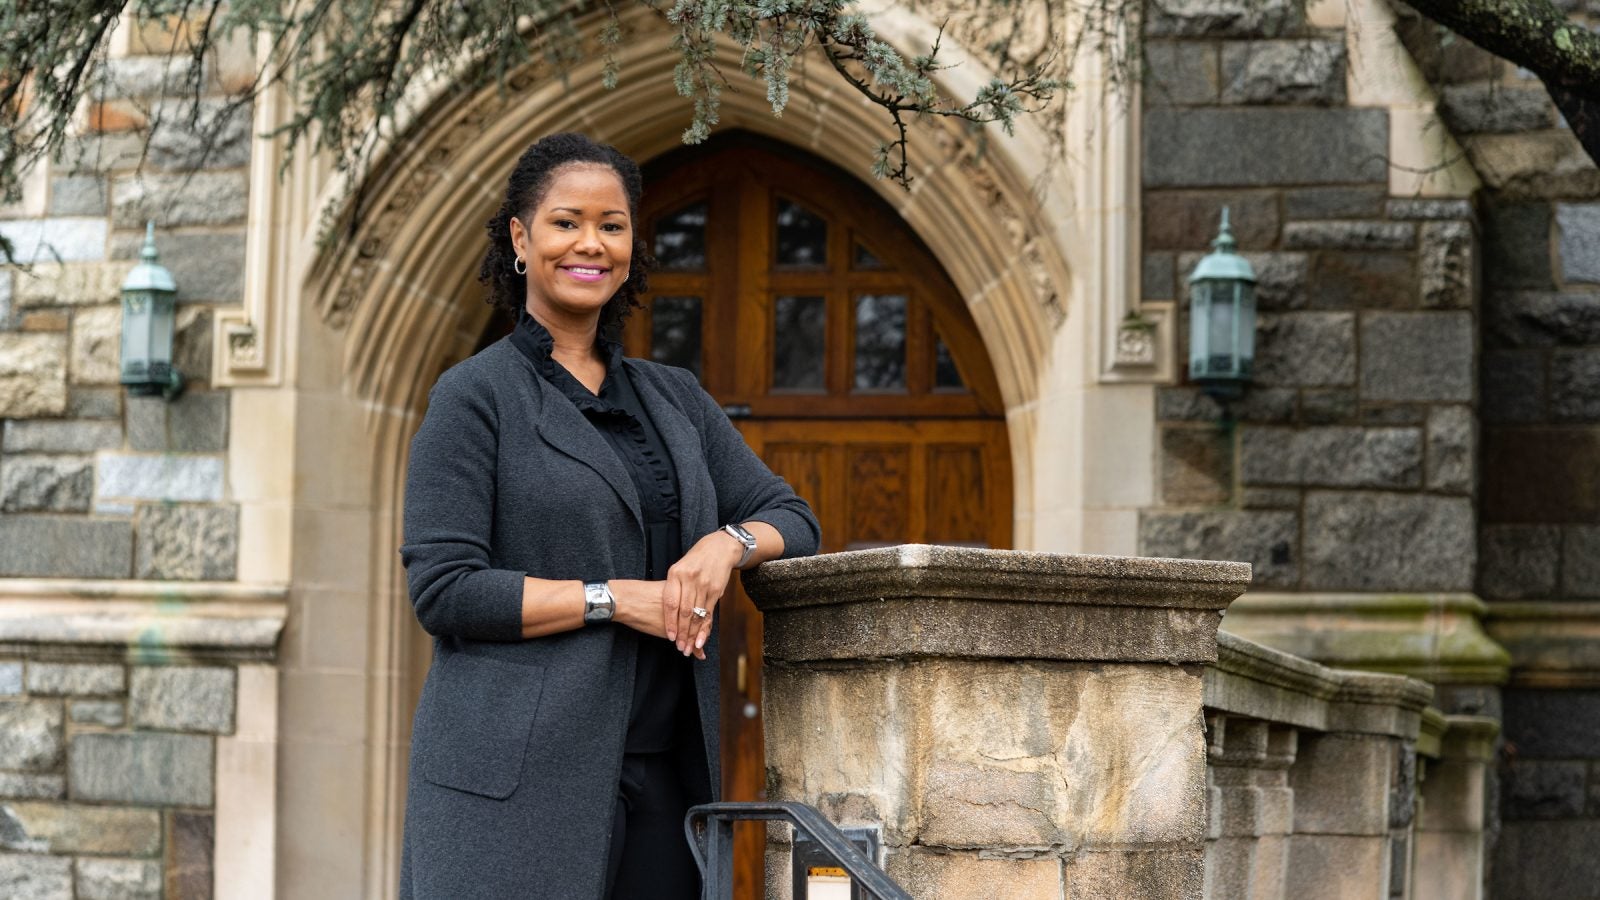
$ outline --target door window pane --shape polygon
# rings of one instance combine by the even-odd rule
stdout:
[[[823,219],[796,203],[780,199],[777,204],[776,261],[779,266],[821,267],[826,266],[827,224]]]
[[[881,260],[863,245],[858,242],[854,244],[852,267],[858,270],[882,270],[887,268]]]
[[[651,303],[651,324],[652,334],[651,357],[656,362],[688,369],[699,379],[702,373],[701,366],[701,298],[692,296],[660,296]]]
[[[935,373],[934,385],[935,389],[950,389],[961,390],[965,387],[948,347],[940,336],[936,338]]]
[[[699,270],[705,268],[707,207],[703,201],[685,207],[657,220],[655,228],[654,254],[663,270]]]
[[[862,295],[856,299],[855,360],[855,388],[859,390],[892,390],[905,388],[906,332],[906,297],[902,295]]]
[[[773,343],[773,389],[819,391],[825,389],[825,332],[826,310],[824,298],[819,296],[778,296],[775,303]]]

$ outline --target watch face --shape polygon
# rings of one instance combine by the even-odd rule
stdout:
[[[614,599],[608,587],[603,583],[585,584],[585,605],[584,622],[589,623],[608,622],[613,618],[614,610]]]
[[[754,549],[756,543],[756,538],[748,530],[738,525],[730,525],[726,527],[731,534],[748,548]]]

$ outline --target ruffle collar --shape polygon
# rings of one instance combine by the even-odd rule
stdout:
[[[623,358],[623,346],[618,342],[597,334],[596,345],[606,363],[607,374],[598,394],[592,393],[553,357],[554,342],[551,333],[524,309],[519,312],[517,324],[512,334],[512,342],[534,366],[537,372],[570,399],[580,410],[605,415],[620,413],[627,414],[600,398],[609,393],[607,389],[620,372]]]
[[[597,335],[596,344],[607,363],[607,374],[598,394],[592,393],[553,357],[553,335],[525,310],[520,313],[512,338],[513,344],[530,360],[538,374],[568,398],[585,416],[598,424],[612,425],[627,437],[636,459],[654,484],[659,501],[659,512],[666,521],[677,521],[680,513],[675,481],[669,461],[655,451],[640,419],[645,413],[637,393],[622,366],[624,355],[621,343]],[[638,408],[638,415],[628,410],[629,405]]]

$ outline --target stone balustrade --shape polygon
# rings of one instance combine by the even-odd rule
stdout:
[[[1205,673],[1205,698],[1211,761],[1206,895],[1218,898],[1469,898],[1479,895],[1483,870],[1484,772],[1498,724],[1491,718],[1443,715],[1428,706],[1433,688],[1409,677],[1329,668],[1224,632],[1219,635],[1218,660]]]
[[[883,867],[916,897],[961,898],[1433,898],[1478,896],[1482,875],[1484,769],[1497,726],[1493,719],[1442,715],[1428,706],[1433,688],[1411,677],[1334,669],[1217,630],[1221,612],[1250,581],[1246,564],[1027,553],[911,545],[768,564],[745,583],[765,618],[765,677],[769,797],[810,803],[844,826],[877,831]],[[768,832],[768,896],[790,897],[790,836],[776,826]]]

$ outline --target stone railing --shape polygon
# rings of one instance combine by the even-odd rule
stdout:
[[[1409,677],[1334,669],[1225,633],[1219,635],[1218,660],[1204,674],[1210,764],[1206,896],[1218,898],[1471,898],[1479,895],[1483,869],[1484,773],[1498,725],[1492,718],[1442,715],[1427,707],[1433,688]]]
[[[1335,670],[1231,636],[1217,637],[1220,612],[1249,584],[1249,566],[1237,563],[1058,555],[911,545],[768,564],[745,583],[765,619],[765,714],[770,798],[811,803],[841,825],[876,831],[884,868],[916,897],[959,898],[1470,897],[1481,873],[1482,781],[1493,721],[1443,717],[1428,709],[1430,686],[1406,677]],[[768,897],[788,898],[792,882],[790,837],[776,827],[768,832]]]

